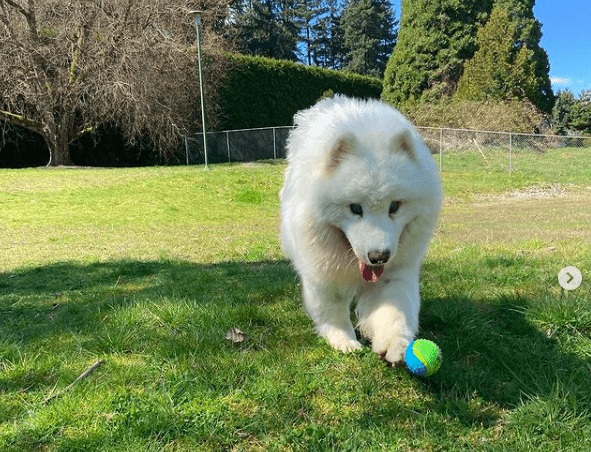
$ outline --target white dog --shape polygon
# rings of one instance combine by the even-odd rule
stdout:
[[[393,363],[400,360],[403,353],[418,331],[420,266],[436,224],[442,200],[441,186],[437,170],[430,152],[410,122],[396,110],[379,101],[363,101],[338,96],[323,101],[295,116],[296,129],[290,134],[287,145],[288,165],[281,194],[281,238],[283,249],[290,258],[302,281],[304,304],[319,333],[335,348],[347,352],[361,347],[350,319],[350,305],[355,301],[359,332],[371,340],[373,350]]]

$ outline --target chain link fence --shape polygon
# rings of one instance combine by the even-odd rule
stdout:
[[[516,162],[525,157],[542,154],[552,149],[571,148],[591,148],[591,137],[516,133],[508,132],[498,132],[460,129],[417,127],[433,154],[438,154],[440,170],[444,168],[446,154],[450,157],[474,155],[480,155],[488,168],[513,172],[516,168]]]
[[[207,151],[208,163],[246,162],[269,159],[284,159],[286,155],[285,145],[292,126],[234,130],[207,133]],[[194,164],[201,164],[205,162],[205,156],[203,138],[203,134],[196,134],[184,139],[184,160],[187,165]]]
[[[569,148],[591,148],[591,137],[512,133],[458,129],[418,127],[419,131],[439,163],[440,169],[445,168],[445,157],[450,158],[473,155],[481,160],[486,167],[497,170],[514,172],[520,159],[528,156],[542,154],[552,149]],[[248,162],[269,159],[282,159],[286,157],[285,145],[292,126],[234,130],[207,133],[208,163]],[[188,165],[205,163],[205,157],[202,133],[185,137],[183,151],[178,154],[177,161]]]

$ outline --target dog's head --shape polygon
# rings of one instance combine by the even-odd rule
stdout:
[[[318,247],[322,247],[325,265],[358,265],[365,280],[376,281],[382,272],[409,259],[416,260],[422,258],[437,219],[442,196],[437,170],[430,152],[413,126],[400,112],[380,101],[363,101],[338,96],[321,101],[311,108],[297,114],[295,118],[296,128],[290,135],[287,146],[289,160],[297,163],[288,167],[286,190],[296,191],[290,184],[308,182],[297,189],[298,196],[306,200],[290,207],[305,206],[308,211],[299,213],[310,219],[311,236]],[[400,252],[404,247],[416,247],[413,252]]]
[[[324,207],[332,213],[331,224],[342,231],[358,261],[359,270],[365,280],[376,282],[389,262],[396,256],[401,243],[408,232],[407,227],[417,214],[414,205],[420,194],[416,192],[420,172],[413,137],[406,129],[382,141],[376,140],[362,141],[363,137],[349,133],[337,139],[333,145],[326,161],[324,171],[330,194],[330,206]]]

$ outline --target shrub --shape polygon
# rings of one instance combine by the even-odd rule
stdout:
[[[225,79],[218,89],[219,107],[220,114],[216,128],[220,130],[290,125],[294,114],[299,110],[307,108],[316,102],[327,91],[363,98],[379,98],[382,90],[381,79],[342,71],[337,71],[307,66],[289,61],[247,56],[236,54],[227,54],[227,58],[234,63],[229,70]]]
[[[400,108],[418,126],[440,127],[528,133],[539,133],[548,121],[546,115],[530,102],[526,100],[497,101],[491,100],[480,102],[474,101],[454,100],[450,98],[444,98],[436,103],[428,103],[424,102],[403,104]]]

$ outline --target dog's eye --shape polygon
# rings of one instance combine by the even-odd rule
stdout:
[[[350,207],[352,213],[356,215],[362,216],[363,214],[363,210],[360,204],[351,204]]]
[[[391,215],[395,214],[398,210],[400,206],[400,202],[396,201],[390,204],[389,211],[389,215]]]

